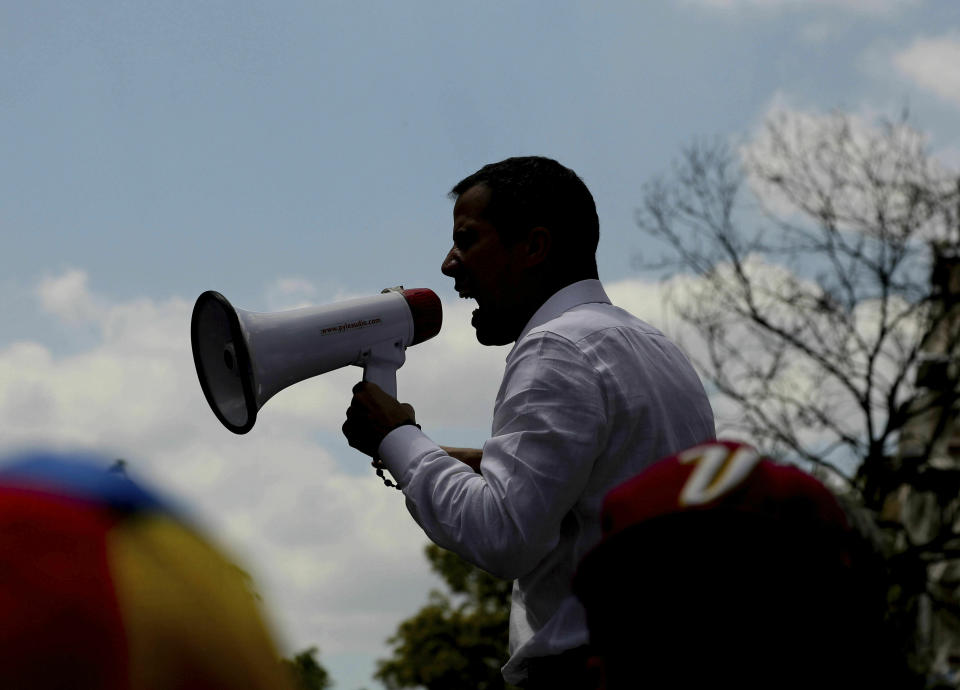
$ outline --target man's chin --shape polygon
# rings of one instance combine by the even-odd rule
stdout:
[[[476,333],[476,338],[481,345],[488,346],[499,346],[508,344],[513,341],[501,334],[494,334],[478,329]]]
[[[471,323],[476,332],[475,334],[479,343],[486,346],[497,346],[509,344],[516,340],[516,335],[511,335],[498,320],[486,318],[485,313],[478,309],[473,312]]]

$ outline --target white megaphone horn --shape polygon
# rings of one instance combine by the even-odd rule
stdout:
[[[364,380],[372,382],[396,398],[396,371],[405,362],[405,348],[427,340],[439,332],[442,322],[442,306],[434,291],[423,288],[405,290],[400,286],[386,289],[379,295],[348,300],[324,306],[309,307],[274,313],[259,313],[236,309],[218,292],[206,291],[195,302],[191,324],[191,340],[195,365],[203,392],[215,415],[231,431],[241,435],[254,426],[259,409],[277,392],[301,380],[349,365],[364,367]]]

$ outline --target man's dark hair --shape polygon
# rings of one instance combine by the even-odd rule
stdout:
[[[597,277],[595,254],[599,238],[599,223],[594,200],[589,190],[576,173],[554,160],[538,156],[508,158],[499,162],[489,164],[457,183],[449,194],[455,199],[474,186],[481,184],[490,190],[490,200],[486,212],[487,219],[496,227],[502,243],[509,246],[522,239],[530,228],[542,226],[550,230],[553,243],[551,261],[562,270],[582,273],[584,277]]]

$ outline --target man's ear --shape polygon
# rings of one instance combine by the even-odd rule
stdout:
[[[552,247],[552,236],[550,230],[543,226],[536,226],[529,231],[526,242],[526,247],[525,262],[528,267],[539,265],[546,261]]]

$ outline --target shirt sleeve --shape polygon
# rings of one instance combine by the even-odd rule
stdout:
[[[604,445],[607,437],[605,399],[597,372],[574,343],[547,331],[526,336],[509,356],[494,417],[492,437],[484,444],[479,474],[450,456],[414,426],[406,425],[388,434],[379,449],[381,459],[402,487],[411,514],[432,540],[495,575],[510,580],[528,573],[558,544],[562,520],[582,494],[594,462]]]

